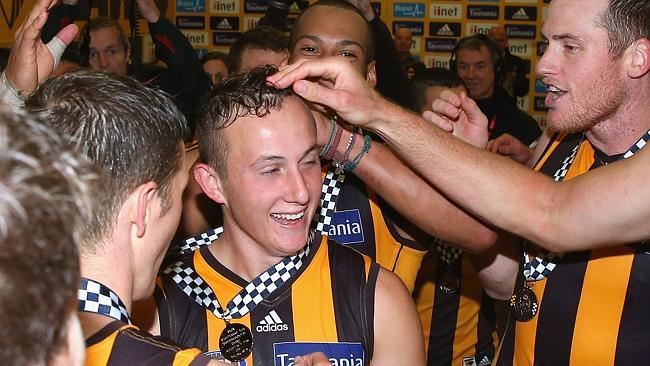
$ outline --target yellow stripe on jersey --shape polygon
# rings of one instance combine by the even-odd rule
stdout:
[[[90,366],[105,365],[107,364],[111,354],[115,340],[120,331],[124,329],[132,328],[137,329],[136,327],[129,325],[125,324],[116,331],[112,333],[107,337],[100,342],[94,344],[86,349],[86,356],[85,365]]]

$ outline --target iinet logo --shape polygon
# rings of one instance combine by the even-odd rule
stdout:
[[[288,331],[288,325],[283,322],[275,310],[271,310],[265,317],[265,318],[260,321],[256,328],[257,332],[273,332]]]

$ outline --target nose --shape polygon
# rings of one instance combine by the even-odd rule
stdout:
[[[306,205],[309,200],[309,194],[305,178],[297,168],[287,173],[285,196],[285,201],[291,203],[295,203],[301,205]]]
[[[108,67],[109,65],[109,60],[107,55],[106,55],[102,52],[100,52],[99,55],[98,65],[100,69],[104,69]]]
[[[553,58],[551,49],[547,47],[546,51],[542,55],[537,64],[536,69],[537,74],[544,76],[555,73],[556,70]]]

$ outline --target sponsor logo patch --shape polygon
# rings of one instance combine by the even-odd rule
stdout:
[[[210,29],[215,30],[239,30],[239,17],[210,17]]]
[[[425,14],[425,3],[395,3],[393,6],[393,13],[395,17],[418,18],[423,18]]]
[[[338,211],[333,214],[331,223],[328,234],[329,237],[341,244],[351,244],[362,243],[364,240],[364,236],[361,217],[359,209],[351,209],[353,210]]]
[[[276,343],[273,345],[274,349],[274,366],[293,366],[295,357],[315,352],[323,352],[328,358],[332,365],[345,366],[364,366],[365,354],[361,343],[313,343],[288,342],[284,343]]]
[[[429,17],[433,19],[461,19],[462,15],[462,6],[459,4],[441,4],[431,3],[430,6]]]
[[[460,37],[461,33],[461,24],[452,22],[429,22],[429,36],[440,37]]]
[[[395,33],[398,29],[403,28],[409,28],[413,36],[419,36],[423,35],[424,31],[424,23],[422,22],[397,21],[396,21],[393,21],[393,33]]]
[[[472,5],[468,5],[467,10],[467,19],[499,19],[499,6],[488,6]]]
[[[537,8],[532,6],[505,6],[505,19],[508,20],[534,21],[537,19]]]
[[[425,48],[426,52],[434,52],[443,53],[447,52],[451,53],[454,48],[456,43],[456,39],[450,38],[426,38]]]
[[[520,25],[506,24],[505,26],[506,32],[509,38],[524,39],[535,39],[536,35],[536,25]]]
[[[284,323],[275,310],[271,310],[259,323],[256,327],[256,331],[259,333],[268,332],[273,332],[288,331],[288,325]]]
[[[188,12],[192,13],[205,12],[205,0],[176,0],[176,12]]]
[[[210,0],[210,13],[229,14],[239,14],[240,8],[239,4],[239,0]]]
[[[205,29],[205,17],[201,16],[176,16],[176,24],[179,28],[186,29]]]

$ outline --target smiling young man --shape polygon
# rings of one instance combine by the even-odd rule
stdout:
[[[563,364],[625,364],[644,363],[648,356],[648,330],[646,314],[650,301],[647,279],[650,266],[647,242],[634,242],[647,236],[647,199],[637,203],[631,192],[647,198],[647,141],[650,137],[649,105],[650,91],[650,30],[647,23],[650,3],[636,0],[553,0],[542,32],[549,41],[549,47],[536,68],[550,89],[547,98],[550,126],[555,132],[538,149],[543,153],[535,168],[554,179],[546,178],[508,160],[455,141],[438,129],[382,101],[345,64],[335,61],[305,64],[270,78],[280,88],[299,80],[294,87],[303,97],[333,106],[350,121],[377,131],[428,179],[455,200],[482,216],[531,240],[522,249],[520,273],[505,273],[494,280],[505,280],[516,275],[517,283],[511,306],[514,319],[507,330],[497,362],[504,365]],[[438,116],[428,116],[447,129],[451,120],[455,120],[454,130],[485,126],[486,119],[467,98],[448,94],[433,105]],[[323,76],[340,87],[334,90],[302,80],[306,75],[313,77]],[[626,168],[635,184],[619,178]]]
[[[265,82],[270,69],[256,69],[226,81],[217,88],[209,100],[200,124],[200,146],[203,163],[194,167],[195,176],[206,195],[223,206],[224,221],[223,234],[211,243],[168,269],[161,279],[161,291],[157,294],[161,334],[183,344],[199,347],[213,356],[242,364],[291,365],[295,357],[316,351],[324,352],[331,360],[367,365],[424,364],[424,354],[421,342],[421,329],[414,306],[406,289],[396,276],[371,262],[369,258],[311,231],[311,222],[320,201],[322,181],[314,120],[307,106],[289,90],[277,90]],[[396,332],[403,335],[398,340],[389,336]]]

